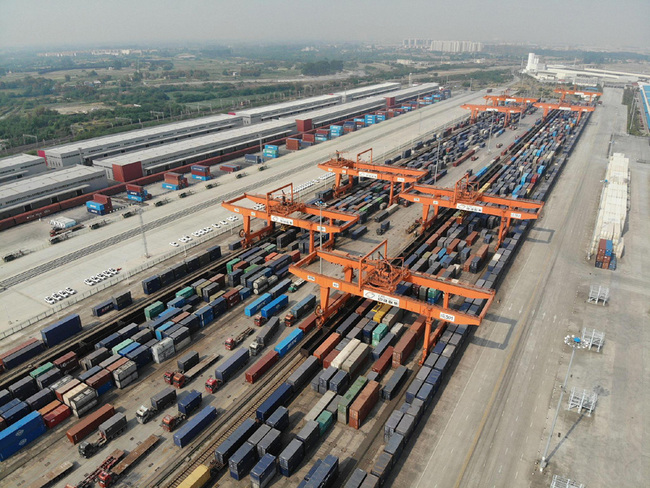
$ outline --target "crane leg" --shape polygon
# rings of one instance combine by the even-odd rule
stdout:
[[[421,231],[420,233],[421,235],[425,233],[427,226],[428,217],[430,209],[430,205],[423,205],[423,211],[422,218]]]
[[[393,204],[395,202],[393,201],[394,195],[394,184],[392,181],[390,184],[390,195],[389,200],[390,204]]]
[[[423,354],[420,360],[419,364],[422,365],[425,361],[428,355],[431,343],[431,330],[433,322],[433,318],[427,316],[425,323],[425,333],[423,345]]]

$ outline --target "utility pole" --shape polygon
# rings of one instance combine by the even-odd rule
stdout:
[[[142,213],[143,213],[142,209],[140,207],[137,211],[139,217],[140,227],[141,232],[143,241],[144,251],[144,256],[146,259],[150,258],[146,238]]]

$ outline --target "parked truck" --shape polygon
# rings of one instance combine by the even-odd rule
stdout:
[[[305,280],[301,279],[297,279],[296,281],[292,282],[293,283],[289,286],[288,291],[291,293],[296,292],[301,286],[305,284]]]
[[[314,307],[316,303],[316,296],[310,294],[291,308],[289,313],[285,316],[284,321],[285,326],[289,327],[295,324],[296,320],[300,319],[307,315]]]
[[[136,464],[145,456],[149,453],[159,440],[159,436],[151,435],[136,448],[132,451],[121,461],[116,464],[112,467],[101,471],[97,476],[97,480],[101,488],[107,488],[116,483],[130,468]]]
[[[75,485],[70,484],[66,484],[65,488],[91,488],[102,472],[109,471],[120,461],[124,455],[124,451],[117,449],[110,454],[94,471],[86,475],[84,479],[79,483]]]
[[[228,350],[233,350],[240,344],[249,336],[253,334],[254,330],[253,328],[249,327],[241,333],[234,337],[228,338],[225,342],[225,348]]]
[[[263,350],[265,346],[269,345],[272,338],[277,332],[279,328],[280,321],[278,317],[272,317],[264,327],[260,331],[253,341],[249,346],[249,351],[251,356],[256,356]]]
[[[82,441],[78,446],[78,451],[81,456],[85,458],[90,458],[112,439],[118,436],[126,430],[127,424],[126,416],[122,413],[117,413],[99,426],[99,436],[93,441]]]
[[[173,371],[164,372],[164,382],[176,388],[182,388],[191,381],[198,376],[210,366],[220,359],[221,355],[215,353],[207,356],[197,364],[185,372]]]
[[[185,396],[178,401],[178,411],[176,415],[167,415],[162,419],[161,426],[166,432],[172,432],[193,412],[199,407],[202,401],[202,394],[195,390],[190,390]]]
[[[150,398],[151,406],[142,405],[136,412],[136,419],[140,424],[144,424],[156,416],[156,414],[163,410],[175,402],[177,397],[176,391],[173,388],[169,387]]]

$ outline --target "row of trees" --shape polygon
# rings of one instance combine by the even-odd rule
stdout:
[[[343,70],[343,61],[337,60],[327,61],[329,60],[321,60],[314,62],[308,62],[304,64],[301,69],[302,74],[308,76],[320,76],[334,74]]]

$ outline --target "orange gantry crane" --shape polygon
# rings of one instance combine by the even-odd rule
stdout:
[[[314,234],[318,232],[329,233],[330,239],[323,245],[328,247],[333,245],[334,235],[347,229],[359,221],[359,216],[335,210],[305,204],[294,200],[293,184],[291,183],[261,195],[245,194],[228,201],[221,202],[223,207],[242,216],[244,221],[240,234],[243,239],[242,243],[246,248],[256,239],[268,234],[273,231],[275,223],[309,230],[310,238],[310,253],[314,251]],[[263,229],[251,233],[251,218],[264,219],[268,223]],[[295,216],[297,213],[320,217],[318,222]],[[241,205],[245,199],[257,204],[257,208],[251,208]],[[334,221],[342,221],[341,225],[334,224]]]
[[[412,189],[400,194],[400,198],[416,203],[421,203],[423,208],[421,233],[424,233],[427,227],[437,218],[440,207],[487,214],[500,217],[500,225],[497,243],[497,248],[500,247],[513,219],[526,220],[539,218],[540,213],[544,203],[540,201],[493,196],[484,194],[478,190],[478,181],[466,174],[456,183],[454,188],[444,188],[428,185],[414,185]],[[434,209],[433,217],[429,220],[429,214],[431,205]]]
[[[549,102],[538,102],[533,104],[535,107],[543,109],[543,117],[546,118],[550,110],[558,110],[567,111],[578,112],[578,121],[580,120],[582,113],[587,112],[593,112],[596,108],[592,106],[575,105],[564,102],[557,102],[553,103]]]
[[[571,89],[566,89],[561,87],[554,90],[555,93],[561,94],[560,99],[561,102],[565,101],[566,95],[577,95],[585,98],[589,97],[589,102],[591,103],[594,97],[598,97],[602,96],[602,92],[595,92],[583,90]]]
[[[483,97],[486,99],[488,105],[499,106],[504,106],[498,103],[505,104],[513,103],[518,104],[531,104],[540,101],[540,97],[519,97],[506,94],[501,95],[487,95]]]
[[[427,170],[421,170],[402,167],[394,167],[386,165],[377,165],[372,163],[372,148],[359,153],[355,161],[341,157],[340,153],[337,151],[335,157],[326,162],[318,164],[319,168],[328,172],[335,174],[334,192],[337,197],[343,194],[352,188],[354,176],[365,178],[384,180],[390,182],[390,204],[395,203],[397,196],[394,190],[396,183],[400,184],[403,192],[407,185],[415,183],[428,174]],[[369,152],[370,154],[370,162],[365,162],[360,159],[362,155]],[[343,177],[347,175],[349,180],[346,185],[341,185]]]
[[[479,112],[496,112],[505,114],[505,126],[509,123],[511,114],[517,113],[521,114],[524,112],[524,108],[520,107],[508,106],[495,106],[491,105],[469,104],[464,104],[460,107],[471,111],[470,123],[474,123],[476,121]]]
[[[344,252],[318,249],[311,255],[290,266],[289,271],[300,278],[320,286],[320,304],[316,311],[319,327],[336,311],[329,308],[330,289],[370,299],[419,314],[426,318],[426,324],[422,363],[426,357],[433,341],[437,340],[442,331],[442,327],[438,327],[433,337],[430,332],[434,320],[459,324],[480,325],[494,297],[494,290],[459,283],[422,273],[414,272],[403,266],[403,258],[389,258],[386,240],[363,256],[353,256]],[[400,295],[395,293],[397,286],[402,282],[440,290],[443,296],[443,306],[427,303],[417,299]],[[453,296],[487,300],[480,315],[472,315],[450,308],[449,300]],[[318,258],[343,268],[344,278],[337,278],[307,269],[307,265]]]

